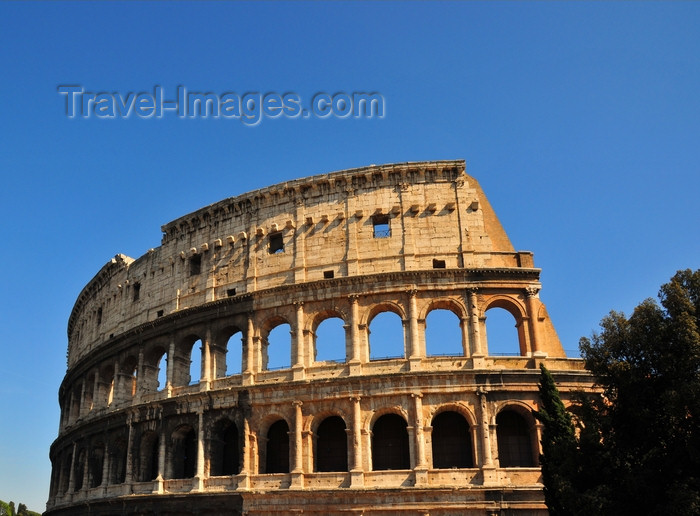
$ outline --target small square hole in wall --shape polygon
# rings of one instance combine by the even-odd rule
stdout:
[[[324,279],[330,279],[334,278],[334,271],[330,270],[328,271],[324,271]]]
[[[433,268],[436,269],[443,269],[446,267],[445,260],[443,260],[433,259],[432,264],[433,262]]]
[[[164,311],[162,310],[158,310],[157,313],[157,317],[162,317],[164,315]]]
[[[281,231],[276,233],[271,233],[269,236],[269,254],[275,254],[284,252],[284,248],[283,237]]]
[[[391,236],[391,233],[389,221],[389,216],[384,214],[372,216],[373,228],[373,238],[387,238]]]
[[[234,288],[230,288],[232,289],[227,289],[227,291],[226,292],[228,297],[232,297],[236,295],[236,289]]]

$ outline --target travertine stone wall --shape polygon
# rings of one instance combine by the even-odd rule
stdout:
[[[593,388],[592,379],[578,359],[567,359],[540,296],[539,272],[529,251],[515,251],[477,182],[465,173],[464,161],[440,161],[366,167],[290,181],[221,201],[162,226],[162,244],[136,260],[118,254],[82,289],[68,324],[68,369],[60,390],[61,418],[58,438],[50,449],[53,468],[48,514],[181,514],[197,500],[197,514],[387,513],[418,514],[494,514],[505,509],[524,514],[545,514],[537,461],[539,429],[529,411],[537,406],[537,367],[543,362],[554,372],[566,400],[574,390]],[[390,311],[399,317],[403,354],[388,360],[374,357],[369,328],[375,316]],[[517,356],[496,356],[490,348],[485,323],[488,309],[505,309],[515,318]],[[426,320],[435,309],[454,313],[454,345],[449,356],[427,353]],[[319,426],[332,420],[344,427],[341,442],[347,441],[333,472],[319,469]],[[331,317],[342,321],[344,357],[335,361],[317,360],[317,328]],[[288,364],[280,369],[268,368],[270,333],[284,323],[289,325]],[[467,464],[446,468],[436,454],[445,453],[441,435],[454,435],[461,428],[455,445],[471,457]],[[386,469],[381,465],[381,439],[397,439],[405,462]],[[503,456],[513,439],[522,439],[519,458]],[[240,372],[227,374],[226,361],[233,354],[239,354]],[[191,363],[196,356],[202,363],[198,380],[191,382]],[[393,417],[398,437],[379,428]],[[450,428],[437,417],[446,412],[455,426]],[[513,420],[524,435],[512,437]]]

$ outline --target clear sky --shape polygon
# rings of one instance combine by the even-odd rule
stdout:
[[[535,252],[535,264],[543,269],[541,294],[566,350],[576,350],[579,338],[590,334],[610,308],[629,312],[640,301],[655,294],[677,269],[700,267],[700,29],[700,3],[478,3],[224,3],[9,3],[0,3],[0,149],[3,283],[1,301],[0,376],[0,499],[26,503],[31,510],[42,511],[48,495],[50,468],[48,452],[58,428],[57,391],[66,369],[66,322],[79,291],[109,259],[119,252],[136,258],[160,243],[160,225],[215,201],[288,179],[372,164],[423,160],[466,159],[468,173],[478,179],[516,248]],[[150,92],[158,84],[172,101],[178,85],[201,92],[293,92],[307,100],[319,92],[379,92],[387,102],[383,119],[267,117],[253,127],[234,118],[124,117],[68,117],[58,85],[77,85],[91,92],[129,93]]]

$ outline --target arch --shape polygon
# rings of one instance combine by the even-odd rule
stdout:
[[[370,320],[368,327],[368,334],[369,352],[370,360],[377,360],[397,358],[405,358],[405,338],[402,318],[396,311],[392,310],[378,311]]]
[[[82,489],[84,481],[84,476],[86,457],[86,451],[83,447],[79,452],[76,460],[74,466],[74,489],[76,492]]]
[[[198,383],[201,378],[201,366],[202,362],[201,343],[203,340],[201,336],[195,333],[190,333],[178,340],[175,349],[175,355],[172,370],[173,377],[170,381],[174,387],[186,386],[191,384]],[[196,342],[200,342],[199,350],[196,349]]]
[[[372,450],[372,470],[389,470],[410,469],[410,458],[408,432],[406,420],[402,417],[393,413],[388,413],[377,418],[372,427],[371,452]]]
[[[128,356],[124,361],[122,366],[123,382],[122,388],[123,396],[127,399],[132,398],[136,395],[138,379],[138,359],[132,356]]]
[[[344,471],[348,471],[348,457],[346,425],[342,417],[338,416],[329,416],[322,420],[316,431],[316,471],[323,472]]]
[[[89,487],[94,488],[100,486],[103,481],[103,476],[104,458],[105,450],[104,445],[101,441],[92,446],[89,458]]]
[[[168,357],[167,352],[164,351],[158,360],[157,364],[156,379],[157,383],[156,388],[157,391],[161,391],[165,389],[167,385],[167,371]]]
[[[144,354],[142,377],[139,382],[139,389],[143,392],[157,392],[165,389],[167,381],[167,374],[168,354],[167,347],[160,344],[151,344],[146,347]]]
[[[262,370],[268,370],[291,368],[292,358],[291,325],[283,318],[276,316],[269,320],[263,325],[261,333],[262,341]]]
[[[285,419],[279,419],[270,425],[266,433],[265,460],[265,469],[264,473],[289,473],[290,469],[290,458],[289,427]]]
[[[143,482],[155,480],[159,474],[159,458],[160,440],[158,434],[154,431],[150,430],[143,433],[141,437],[141,441],[139,449],[139,465],[138,480]]]
[[[118,437],[112,441],[109,447],[109,484],[119,484],[124,483],[126,475],[127,449],[126,439],[122,437]]]
[[[537,463],[533,447],[533,426],[532,421],[528,422],[522,414],[522,408],[510,405],[500,411],[496,416],[498,452],[499,463],[501,467],[535,467]]]
[[[225,367],[224,376],[229,376],[241,374],[243,370],[244,333],[237,328],[233,328],[234,331],[226,338],[224,349],[225,357],[222,364],[219,363],[218,356],[216,361],[217,375],[215,376],[219,377],[220,368]]]
[[[463,344],[461,323],[460,318],[452,309],[447,308],[435,307],[428,312],[425,319],[426,323],[425,333],[426,351],[426,356],[464,356],[465,352]]]
[[[435,310],[447,310],[451,312],[459,319],[463,319],[469,316],[468,314],[466,306],[458,300],[450,298],[439,298],[437,299],[432,299],[420,309],[418,317],[420,319],[426,319],[429,313]]]
[[[472,448],[470,425],[463,415],[455,411],[445,409],[434,416],[431,423],[432,429],[432,445],[433,467],[437,469],[458,468],[470,468],[474,467]]]
[[[314,328],[313,332],[314,342],[314,361],[323,362],[321,361],[346,362],[347,349],[346,322],[336,311],[331,313],[327,313],[322,317],[318,317],[314,322]]]
[[[211,442],[210,461],[210,471],[212,476],[225,476],[238,474],[240,470],[240,445],[238,428],[236,424],[227,417],[218,421],[214,426],[213,438]]]
[[[199,338],[193,342],[190,353],[189,380],[188,384],[191,385],[197,384],[201,381],[202,375],[202,367],[203,341]]]
[[[522,328],[522,324],[513,316],[512,312],[502,307],[490,307],[485,313],[486,342],[489,355],[525,356],[527,354],[525,349]]]
[[[171,477],[175,479],[189,478],[193,478],[196,470],[197,452],[197,439],[194,429],[189,425],[180,425],[173,433],[171,438],[172,444],[172,450],[171,461],[172,473]]]

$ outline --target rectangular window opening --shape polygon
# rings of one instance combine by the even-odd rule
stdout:
[[[269,253],[271,254],[284,253],[284,248],[283,237],[281,231],[276,233],[271,233],[269,236]]]
[[[324,276],[324,279],[330,279],[334,278],[334,271],[330,270],[331,271],[325,271],[323,272]]]
[[[189,262],[189,268],[190,276],[199,275],[201,272],[201,254],[196,254],[191,256]]]
[[[164,311],[162,310],[158,310],[157,313],[157,317],[162,317],[164,315]]]
[[[97,313],[97,323],[98,327],[101,323],[102,321],[102,307],[99,307]]]
[[[228,297],[232,297],[236,295],[236,289],[234,288],[230,288],[232,289],[227,289],[227,295]]]
[[[389,216],[384,214],[376,215],[372,216],[373,228],[373,238],[387,238],[391,236],[391,233],[389,221]]]
[[[133,286],[133,301],[135,302],[139,300],[140,296],[140,288],[141,286],[139,282],[135,282]]]
[[[433,259],[432,261],[434,270],[435,269],[444,269],[446,266],[445,260]]]

